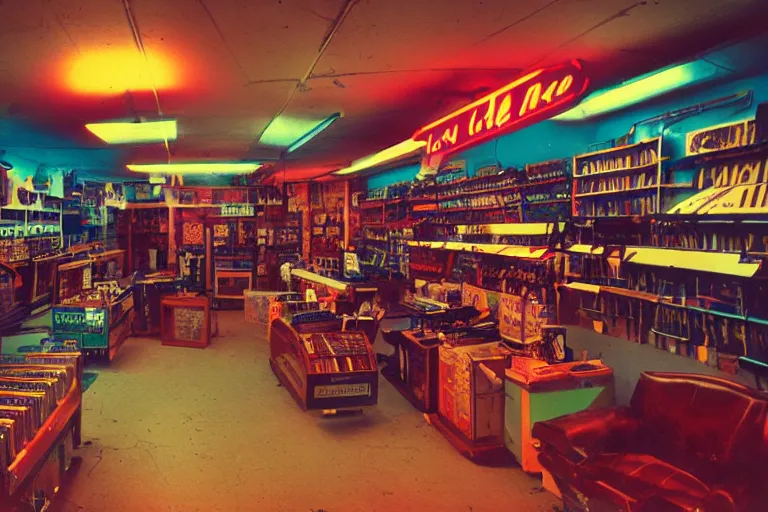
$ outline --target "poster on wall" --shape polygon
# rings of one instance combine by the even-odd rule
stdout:
[[[345,183],[330,182],[332,183],[314,183],[310,185],[311,203],[312,237],[310,242],[311,258],[324,257],[339,257],[339,250],[344,248],[344,231]]]

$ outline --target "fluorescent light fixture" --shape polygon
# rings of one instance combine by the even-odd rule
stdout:
[[[128,164],[127,168],[133,172],[159,174],[204,174],[219,173],[242,174],[253,172],[260,168],[262,164],[254,162],[248,163],[244,162],[216,163],[179,163],[157,164]]]
[[[284,115],[279,115],[272,120],[262,134],[259,140],[259,144],[272,147],[281,147],[286,148],[316,128],[325,119],[309,118],[301,118]]]
[[[163,121],[141,122],[119,122],[97,123],[86,124],[85,127],[91,132],[101,139],[109,144],[121,144],[162,142],[176,140],[177,136],[177,124],[176,120],[165,120]]]
[[[420,150],[427,145],[424,141],[416,141],[409,139],[400,143],[385,149],[379,152],[354,161],[349,167],[340,170],[334,173],[337,175],[347,175],[359,172],[372,167],[395,160],[396,159],[410,154]]]
[[[684,64],[679,65],[638,77],[613,87],[595,92],[589,96],[577,106],[552,119],[560,121],[579,121],[628,107],[669,92],[699,82],[713,78],[719,72],[717,67],[705,61],[698,60]]]
[[[290,153],[301,147],[332,124],[333,122],[342,117],[342,113],[335,113],[319,123],[313,128],[289,145],[286,151]]]

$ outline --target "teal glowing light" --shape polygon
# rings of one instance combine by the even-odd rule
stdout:
[[[343,115],[340,113],[336,113],[320,121],[313,119],[300,118],[284,115],[279,115],[271,121],[259,139],[259,143],[266,146],[287,148],[286,151],[291,152],[299,148]]]
[[[296,140],[285,150],[290,153],[301,147],[332,124],[333,122],[342,117],[342,113],[335,113],[318,124],[312,129]]]
[[[552,119],[560,121],[579,121],[625,108],[680,88],[686,87],[713,78],[719,71],[717,67],[708,62],[699,60],[657,71],[635,78],[613,87],[596,92],[587,97],[577,106]]]

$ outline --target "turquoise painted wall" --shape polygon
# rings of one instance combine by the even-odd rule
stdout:
[[[409,165],[372,176],[368,178],[368,189],[370,190],[383,187],[397,183],[408,181],[412,181],[419,171],[421,166],[417,165]]]

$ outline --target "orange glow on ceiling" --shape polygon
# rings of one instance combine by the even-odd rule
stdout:
[[[100,95],[121,94],[127,91],[151,91],[155,86],[159,91],[175,88],[180,82],[179,73],[173,63],[161,55],[148,52],[146,59],[133,45],[119,48],[109,48],[83,52],[70,62],[66,71],[66,83],[69,88],[77,93]]]

